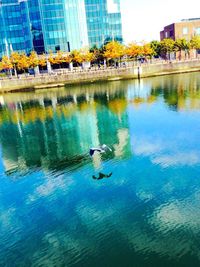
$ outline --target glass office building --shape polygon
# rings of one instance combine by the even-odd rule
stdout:
[[[96,45],[100,47],[102,44],[112,40],[122,41],[121,15],[120,10],[120,0],[0,0],[0,57],[5,54],[9,55],[12,51],[16,51],[30,53],[33,49],[38,53],[48,52],[50,51],[55,52],[59,50],[66,51],[83,48],[83,47]]]
[[[82,48],[80,47],[85,47],[89,45],[86,18],[85,1],[83,0],[65,0],[65,7],[66,13],[65,11],[66,19],[66,24],[69,42],[70,42],[70,46],[71,50],[78,49]]]
[[[9,55],[13,50],[22,52],[23,51],[27,53],[32,50],[33,50],[33,46],[31,30],[30,25],[29,10],[27,1],[19,0],[21,1],[15,0],[2,0],[0,4],[0,23],[1,27],[0,28],[0,53],[2,54]]]
[[[90,47],[94,45],[100,46],[112,40],[122,42],[122,28],[121,19],[120,4],[120,0],[85,0],[86,11],[87,23],[89,42]]]
[[[44,39],[42,25],[40,8],[39,3],[40,0],[30,0],[32,1],[28,1],[28,6],[29,10],[28,11],[30,19],[30,23],[32,38],[33,46],[35,51],[39,54],[43,53],[45,51],[44,44]]]

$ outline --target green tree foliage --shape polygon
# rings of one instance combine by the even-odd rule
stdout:
[[[179,52],[179,58],[181,61],[181,57],[182,53],[180,52],[184,51],[185,53],[185,59],[186,57],[189,53],[190,47],[190,42],[189,42],[184,38],[180,38],[182,39],[177,39],[174,44],[174,50]]]
[[[158,57],[162,56],[161,55],[161,45],[159,41],[155,40],[153,40],[150,44],[150,45],[153,50],[153,56]]]
[[[175,41],[170,38],[165,38],[167,39],[164,39],[160,42],[161,46],[161,53],[166,59],[170,59],[170,53],[174,51],[174,47]]]
[[[191,48],[192,48],[196,50],[196,57],[197,55],[197,50],[199,50],[200,48],[200,36],[198,35],[195,36],[194,35],[190,41]]]
[[[93,53],[93,61],[98,63],[103,61],[104,59],[104,47],[98,48],[95,44],[90,50],[91,53]]]
[[[197,35],[193,37],[192,38],[190,42],[192,48],[196,49],[200,49],[200,36]]]

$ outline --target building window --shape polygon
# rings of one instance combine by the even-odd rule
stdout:
[[[165,32],[165,38],[168,38],[168,32]]]
[[[200,35],[200,27],[196,28],[195,29],[195,33],[196,35]]]
[[[185,27],[183,29],[183,35],[189,34],[188,33],[188,29],[189,28]]]

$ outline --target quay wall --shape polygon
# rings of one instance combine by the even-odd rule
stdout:
[[[89,83],[99,81],[109,81],[125,79],[135,79],[163,75],[188,72],[200,71],[200,60],[191,60],[189,61],[175,61],[158,63],[154,64],[148,63],[142,64],[135,66],[129,67],[113,68],[109,68],[97,70],[92,69],[79,71],[73,71],[63,70],[63,72],[56,73],[50,74],[46,74],[35,76],[31,75],[26,77],[15,78],[15,77],[10,78],[5,78],[0,80],[0,93],[12,92],[16,91],[25,90],[36,90],[36,89],[66,86],[72,84]]]

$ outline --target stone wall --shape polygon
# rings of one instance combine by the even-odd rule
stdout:
[[[75,71],[72,72],[68,71],[64,73],[48,75],[48,74],[36,76],[37,77],[31,76],[25,77],[8,79],[4,79],[0,80],[0,92],[14,91],[26,89],[34,90],[39,88],[52,87],[56,87],[63,86],[69,84],[75,84],[86,82],[105,81],[109,81],[123,79],[133,79],[156,76],[176,73],[180,73],[194,71],[200,71],[200,60],[192,60],[194,61],[176,62],[178,61],[168,62],[162,62],[152,64],[148,63],[142,64],[137,66],[120,68],[114,69],[116,68],[110,69],[110,68],[99,70]]]

